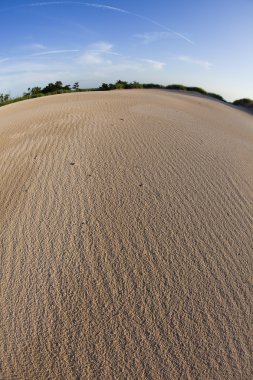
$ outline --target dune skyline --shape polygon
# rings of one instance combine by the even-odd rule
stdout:
[[[0,52],[0,93],[10,93],[12,97],[20,96],[28,87],[43,86],[52,81],[60,80],[68,84],[79,81],[82,88],[98,87],[103,82],[114,82],[120,78],[130,82],[137,80],[143,83],[159,83],[163,84],[177,83],[204,88],[209,92],[218,93],[229,101],[241,98],[253,98],[253,84],[251,72],[253,61],[253,55],[251,47],[253,5],[251,1],[243,0],[239,3],[226,0],[215,0],[210,3],[195,0],[190,3],[186,0],[164,2],[159,0],[155,3],[151,1],[133,1],[113,0],[108,3],[100,2],[70,1],[35,1],[2,0],[0,8],[1,25],[0,30],[5,37],[2,41]]]

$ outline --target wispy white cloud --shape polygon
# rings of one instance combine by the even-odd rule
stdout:
[[[27,60],[28,61],[20,61],[22,60],[15,62],[14,63],[10,62],[7,64],[0,67],[0,75],[11,74],[30,72],[41,72],[45,70],[45,69],[49,67],[45,65],[44,64],[31,62]]]
[[[106,9],[119,12],[122,13],[130,14],[131,13],[126,10],[112,6],[102,4],[90,3],[80,3],[79,1],[79,5],[80,4],[91,7],[98,8]],[[74,3],[78,4],[78,2],[76,2]]]
[[[48,50],[48,48],[44,45],[40,43],[36,42],[33,42],[29,43],[25,43],[20,45],[16,45],[15,48],[15,53],[16,55],[25,54],[30,54],[43,51],[44,50]],[[12,52],[14,50],[12,46]],[[13,54],[12,55],[13,57]]]
[[[36,86],[44,86],[50,81],[55,81],[58,79],[66,82],[67,81],[73,82],[78,80],[81,76],[81,71],[79,71],[77,75],[76,70],[73,70],[73,63],[60,60],[54,60],[47,63],[42,63],[34,62],[24,57],[14,62],[11,60],[0,66],[0,92],[12,93],[12,96],[20,95],[26,88]]]
[[[210,62],[205,60],[197,59],[187,56],[181,55],[183,56],[180,56],[174,57],[175,60],[189,63],[201,66],[206,69],[209,69],[214,65]]]
[[[113,46],[111,43],[105,42],[99,42],[97,43],[91,44],[88,48],[82,55],[79,59],[79,63],[94,64],[100,64],[104,63],[109,64],[112,62],[106,58],[107,54],[112,55],[120,56],[120,54],[113,51]]]
[[[173,34],[172,32],[168,32],[164,31],[162,32],[148,32],[134,35],[134,37],[139,39],[145,44],[149,44],[158,40],[165,39],[172,36]]]
[[[24,48],[32,49],[36,49],[41,50],[46,49],[46,46],[42,44],[38,43],[30,43],[32,44],[25,45]]]
[[[73,5],[89,7],[98,8],[118,12],[132,16],[141,19],[158,27],[177,36],[179,38],[191,44],[195,44],[192,40],[183,34],[171,29],[164,25],[154,20],[143,15],[132,12],[125,9],[115,7],[110,5],[106,5],[97,3],[92,3],[73,1],[53,1],[51,2],[40,2],[36,3],[22,4],[18,6],[0,9],[0,12],[4,12],[22,8],[31,7],[37,7],[57,5]]]
[[[3,63],[9,60],[9,58],[2,58],[4,59],[0,59],[0,63]]]
[[[159,78],[160,73],[166,64],[157,60],[149,59],[143,59],[139,57],[114,56],[110,56],[111,60],[108,60],[108,54],[113,53],[113,45],[107,42],[100,42],[88,46],[86,51],[82,54],[80,53],[68,60],[62,60],[60,55],[51,55],[50,60],[37,60],[35,56],[29,58],[25,56],[13,59],[0,65],[0,83],[1,85],[0,92],[10,92],[14,95],[18,95],[23,92],[26,87],[43,86],[49,81],[61,80],[70,83],[79,80],[83,86],[87,86],[87,81],[82,82],[84,69],[84,65],[86,75],[89,79],[91,86],[99,85],[100,81],[114,81],[120,78],[131,81],[134,80],[145,81],[145,75],[149,74],[149,78]]]
[[[120,56],[120,54],[116,52],[112,51],[113,47],[114,46],[110,43],[104,42],[99,42],[90,45],[90,51],[97,53],[100,53],[113,55]]]
[[[72,49],[74,50],[55,50],[39,52],[40,53],[34,53],[30,55],[32,56],[39,56],[55,54],[62,54],[71,53],[80,52],[80,50],[76,49]]]
[[[141,59],[141,61],[149,64],[156,70],[161,70],[165,67],[166,63],[159,61],[151,59]]]
[[[148,32],[137,34],[135,34],[134,37],[139,39],[143,41],[144,44],[148,44],[156,41],[169,38],[173,36],[179,37],[182,39],[183,39],[192,44],[194,44],[192,40],[182,34],[179,33],[169,29],[167,27],[163,27],[167,30],[165,31]],[[155,24],[157,24],[156,21]],[[158,25],[162,26],[159,24],[158,24]]]
[[[155,70],[161,70],[165,67],[165,63],[157,60],[151,59],[146,59],[134,57],[129,57],[122,55],[117,52],[113,51],[113,44],[106,42],[98,42],[93,44],[89,45],[85,52],[77,59],[77,63],[81,64],[94,65],[98,65],[100,69],[104,70],[106,66],[110,72],[125,70],[131,70],[133,69],[145,71],[148,66]],[[113,55],[116,59],[108,60],[108,55]]]
[[[90,50],[100,52],[106,53],[111,52],[111,51],[113,47],[114,46],[110,43],[106,42],[100,42],[96,43],[90,45]]]
[[[194,42],[189,38],[183,34],[173,30],[162,24],[154,20],[143,15],[128,11],[124,9],[117,8],[110,6],[99,4],[95,4],[85,3],[86,6],[90,6],[112,10],[123,13],[139,18],[148,22],[159,27],[160,28],[168,32],[173,34],[179,38],[184,40],[191,44],[194,44]]]
[[[111,62],[105,60],[101,55],[101,54],[93,52],[86,52],[78,59],[79,63],[93,64],[98,65],[96,64],[109,63]]]
[[[129,11],[119,8],[113,6],[96,3],[91,3],[75,1],[53,1],[49,2],[48,1],[44,2],[41,2],[24,4],[16,5],[18,6],[8,7],[0,9],[0,12],[4,12],[17,9],[31,7],[39,7],[57,5],[76,5],[90,7],[105,9],[106,9],[123,13],[132,14]]]
[[[128,78],[130,73],[131,76],[136,76],[138,72],[138,76],[139,78],[139,74],[145,71],[144,66],[144,65],[139,62],[135,60],[123,60],[123,61],[115,63],[112,62],[110,65],[105,65],[99,66],[99,70],[94,70],[90,73],[89,77],[94,79],[97,80],[113,81],[119,79],[119,77],[123,78],[127,80],[127,76]]]

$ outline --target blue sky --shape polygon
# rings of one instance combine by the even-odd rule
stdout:
[[[99,85],[103,82],[112,82],[118,79],[131,81],[150,82],[165,84],[178,83],[203,87],[207,90],[219,93],[229,100],[244,97],[253,98],[253,0],[247,0],[127,0],[112,0],[87,3],[80,1],[56,1],[0,0],[0,28],[1,32],[0,53],[0,92],[10,92],[13,96],[21,94],[28,88],[37,85],[42,86],[52,81],[61,80],[67,85],[79,80],[81,87],[91,87]]]

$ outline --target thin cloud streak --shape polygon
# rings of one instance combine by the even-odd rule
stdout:
[[[152,67],[157,70],[162,70],[165,66],[166,64],[163,62],[158,61],[151,59],[141,59],[141,61],[146,63],[151,64]]]
[[[84,54],[80,57],[78,61],[79,63],[94,64],[103,64],[101,63],[109,64],[112,62],[104,58],[104,56],[109,54],[118,56],[119,54],[112,51],[113,46],[111,43],[105,42],[99,42],[91,45],[89,47]]]
[[[172,36],[173,34],[172,32],[168,32],[164,31],[162,32],[148,32],[134,35],[133,37],[137,38],[143,41],[144,44],[149,44],[156,41],[163,39],[165,39]]]
[[[25,46],[31,49],[42,49],[40,50],[46,49],[46,46],[42,44],[38,43],[30,43],[32,44]]]
[[[103,42],[99,42],[90,45],[89,50],[90,52],[99,53],[108,54],[117,56],[121,56],[122,55],[116,52],[112,51],[113,46],[111,43]]]
[[[181,33],[177,32],[158,22],[143,15],[142,15],[119,8],[108,5],[92,3],[81,2],[63,1],[55,1],[51,2],[43,2],[26,4],[22,4],[19,6],[0,9],[0,12],[4,12],[17,9],[28,7],[35,7],[55,5],[77,5],[96,8],[100,9],[104,9],[118,12],[136,17],[157,26],[162,29],[173,34],[191,44],[195,44],[192,40]]]
[[[2,66],[4,67],[0,67],[0,75],[12,74],[19,73],[17,74],[23,73],[40,72],[40,73],[44,71],[46,67],[51,67],[44,64],[31,62],[29,61],[19,61],[15,63],[10,63],[7,65]]]
[[[214,65],[211,62],[203,60],[197,59],[187,56],[178,56],[174,58],[175,60],[190,63],[195,64],[203,67],[207,69],[211,68]]]
[[[34,53],[30,55],[32,56],[40,56],[54,54],[64,54],[69,53],[80,52],[80,50],[75,49],[73,50],[58,50],[46,51],[38,53]]]
[[[110,43],[106,42],[100,42],[92,44],[88,47],[90,47],[90,50],[97,52],[101,52],[106,53],[111,52],[111,51],[113,47],[114,46]]]

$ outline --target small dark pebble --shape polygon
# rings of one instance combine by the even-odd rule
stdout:
[[[144,184],[139,184],[140,187],[144,186],[142,185]]]
[[[75,163],[74,162],[70,162],[70,165],[75,165]]]

